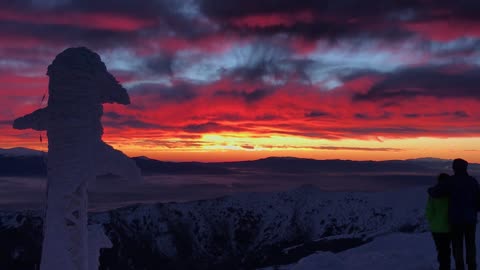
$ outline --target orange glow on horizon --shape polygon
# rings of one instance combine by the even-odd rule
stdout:
[[[480,138],[430,138],[426,137],[407,139],[384,139],[383,141],[347,139],[343,140],[327,140],[298,137],[274,136],[267,138],[262,137],[256,138],[228,134],[202,135],[203,146],[171,148],[163,146],[151,147],[140,147],[135,144],[135,140],[141,140],[141,138],[124,141],[106,140],[111,144],[132,156],[145,156],[156,159],[168,161],[198,161],[207,162],[251,160],[273,156],[289,156],[302,158],[325,159],[377,160],[410,159],[424,157],[433,157],[445,159],[452,159],[460,157],[474,163],[480,163],[480,149],[473,149],[473,145],[480,145]]]
[[[426,157],[432,157],[446,159],[463,158],[473,163],[480,163],[480,137],[439,138],[431,137],[407,138],[391,138],[379,137],[375,139],[348,139],[332,140],[277,134],[261,134],[247,133],[221,132],[203,134],[197,139],[186,140],[182,138],[162,138],[157,142],[154,135],[150,136],[139,135],[128,138],[124,136],[116,137],[108,133],[104,135],[104,140],[109,144],[131,156],[146,156],[150,158],[166,161],[187,161],[214,162],[252,160],[274,156],[288,156],[302,158],[325,159],[364,160],[399,160]],[[48,142],[45,132],[10,130],[10,140],[3,140],[0,144],[0,148],[24,147],[44,151],[48,151]],[[44,142],[39,142],[41,136]]]

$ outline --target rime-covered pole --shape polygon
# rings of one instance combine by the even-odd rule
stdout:
[[[47,130],[48,142],[48,174],[46,218],[44,228],[44,237],[40,270],[60,269],[65,270],[96,270],[88,268],[99,264],[89,262],[89,254],[99,254],[89,250],[89,234],[87,225],[88,183],[95,180],[96,175],[110,172],[124,177],[130,180],[141,180],[140,172],[135,163],[121,152],[112,148],[101,140],[103,130],[100,119],[103,113],[103,103],[117,103],[126,105],[131,102],[126,91],[107,70],[99,55],[86,48],[68,48],[58,55],[48,68],[49,84],[49,98],[47,107],[15,120],[13,128],[22,129]],[[97,248],[109,246],[104,240],[102,246],[90,243]],[[95,227],[95,234],[99,235],[99,230]],[[91,261],[99,258],[90,258]]]

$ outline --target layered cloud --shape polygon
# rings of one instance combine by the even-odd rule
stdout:
[[[408,151],[402,147],[381,145],[388,140],[424,138],[480,137],[480,95],[476,87],[480,84],[480,54],[478,50],[480,39],[480,5],[473,1],[452,2],[448,1],[372,1],[344,0],[338,1],[282,0],[278,1],[152,0],[139,2],[123,1],[37,1],[15,0],[0,3],[0,123],[2,147],[21,145],[38,148],[38,133],[12,131],[8,125],[15,118],[43,106],[41,100],[48,86],[45,69],[57,53],[70,46],[88,46],[100,53],[108,68],[128,88],[133,104],[125,108],[108,105],[104,117],[106,140],[138,154],[147,149],[194,152],[228,150],[247,151],[296,150],[398,153]],[[367,145],[344,144],[351,140],[371,143]]]

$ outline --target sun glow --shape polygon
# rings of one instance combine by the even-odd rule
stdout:
[[[425,137],[405,139],[391,139],[387,138],[366,140],[354,139],[332,140],[311,138],[299,136],[284,136],[277,134],[272,134],[267,136],[243,133],[217,133],[213,134],[205,134],[200,137],[185,143],[185,139],[177,138],[162,139],[157,141],[151,138],[140,138],[120,139],[110,138],[106,140],[111,144],[132,156],[138,156],[143,155],[162,160],[181,161],[230,161],[256,159],[271,156],[290,156],[319,159],[383,160],[404,159],[423,157],[435,157],[447,159],[462,157],[472,162],[480,162],[480,138],[439,138]]]

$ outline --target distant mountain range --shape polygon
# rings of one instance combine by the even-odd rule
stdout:
[[[0,155],[5,156],[15,157],[28,156],[41,156],[46,154],[45,152],[31,149],[27,148],[19,147],[15,147],[17,148],[4,149],[0,148]]]
[[[262,159],[249,161],[205,163],[201,162],[170,162],[151,159],[147,157],[132,157],[145,175],[164,174],[227,175],[242,172],[295,173],[313,173],[332,174],[339,173],[350,174],[367,173],[372,174],[391,173],[436,174],[440,172],[450,172],[451,161],[437,158],[423,158],[403,160],[373,161],[333,160],[320,160],[290,157],[270,157]],[[0,176],[46,176],[46,163],[47,153],[25,148],[13,148],[11,149],[0,149]],[[480,164],[470,164],[470,171],[474,174],[480,174]]]

